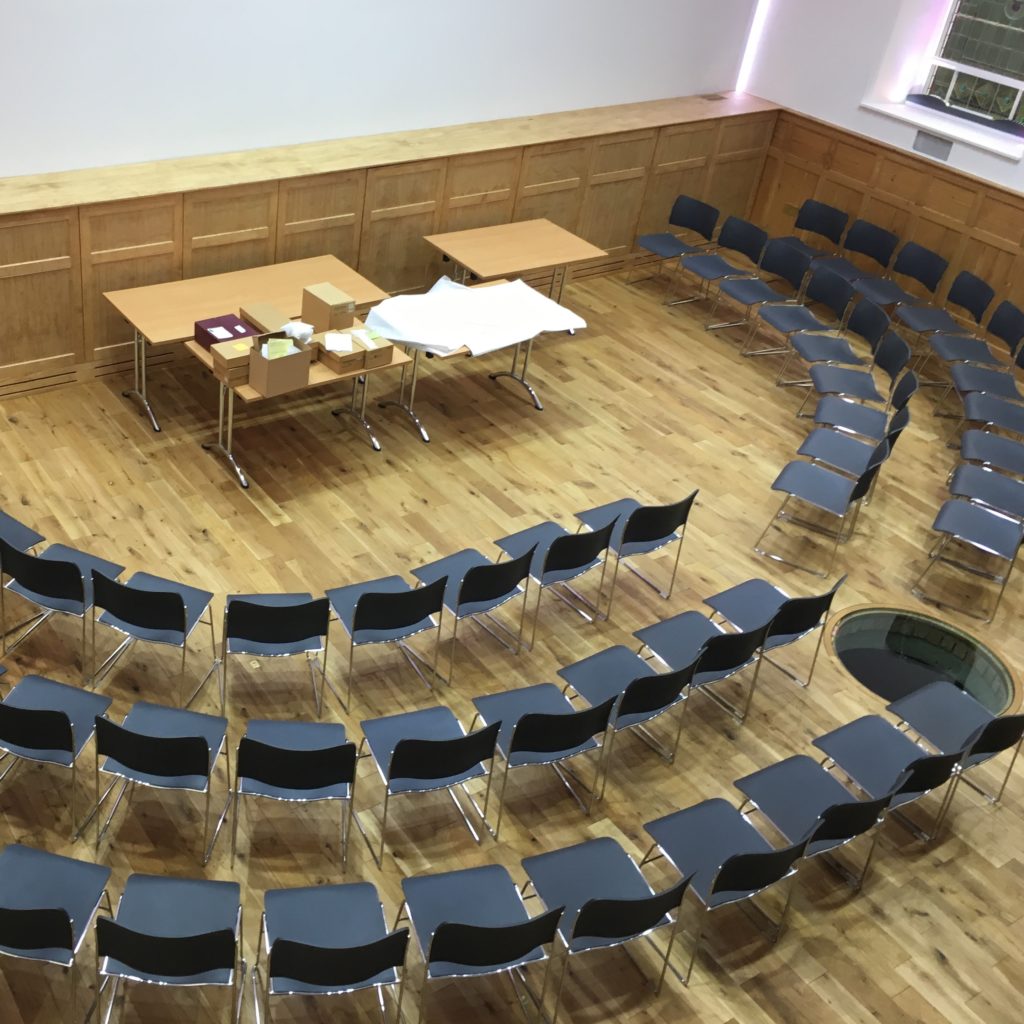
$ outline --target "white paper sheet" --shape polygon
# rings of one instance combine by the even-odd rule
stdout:
[[[529,340],[542,332],[577,330],[587,326],[583,319],[520,281],[484,287],[469,288],[443,276],[425,295],[411,295],[389,298],[372,309],[366,319],[366,325],[390,340],[440,354],[447,354],[465,346],[474,357]]]
[[[209,329],[209,333],[215,338],[219,340],[228,340],[232,338],[231,332],[226,328],[222,326],[214,326]]]

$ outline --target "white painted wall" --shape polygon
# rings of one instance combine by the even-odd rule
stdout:
[[[732,89],[756,0],[461,0],[29,0],[0,0],[3,55],[0,65],[0,177],[370,134]]]
[[[803,113],[910,151],[917,128],[859,107],[864,100],[900,100],[917,82],[920,57],[944,22],[951,0],[760,0],[770,5],[747,91]],[[1019,191],[1024,191],[1024,164],[956,142],[946,165]]]

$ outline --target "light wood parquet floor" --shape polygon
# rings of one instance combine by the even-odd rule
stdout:
[[[550,517],[573,527],[572,512],[627,495],[664,503],[700,487],[673,597],[667,602],[623,572],[612,621],[588,626],[557,601],[545,599],[536,648],[515,658],[475,627],[463,628],[455,687],[428,693],[396,652],[360,653],[354,705],[346,715],[329,700],[325,717],[342,721],[357,740],[361,719],[445,701],[469,725],[474,695],[556,679],[557,668],[616,643],[630,643],[632,630],[700,604],[704,596],[758,574],[800,594],[823,590],[822,581],[755,556],[751,546],[779,502],[769,486],[808,428],[793,416],[800,396],[774,387],[775,361],[740,359],[736,335],[704,333],[701,307],[665,308],[658,285],[607,277],[575,283],[566,300],[590,322],[589,330],[540,342],[531,370],[547,409],[535,413],[519,390],[486,379],[504,358],[427,364],[417,403],[434,440],[424,446],[392,409],[371,411],[384,447],[378,454],[330,411],[331,395],[265,403],[240,420],[235,447],[254,484],[246,493],[200,445],[215,427],[215,385],[191,362],[152,372],[151,385],[164,432],[153,435],[113,380],[4,401],[0,426],[0,505],[54,540],[213,590],[218,628],[225,593],[323,589],[409,569],[468,545],[493,553],[491,540]],[[789,929],[773,948],[739,911],[719,914],[688,990],[670,977],[658,999],[646,984],[656,967],[647,951],[610,951],[577,960],[564,990],[563,1020],[735,1024],[992,1023],[1021,1021],[1024,774],[1017,773],[998,809],[961,787],[944,833],[926,848],[891,821],[884,831],[866,891],[853,897],[823,866],[802,869]],[[642,823],[710,796],[739,801],[731,780],[796,752],[811,752],[810,739],[883,703],[849,678],[825,644],[814,683],[806,692],[766,665],[750,719],[741,729],[708,701],[693,702],[675,766],[668,766],[636,738],[620,737],[605,799],[587,819],[548,770],[518,771],[509,783],[502,839],[475,845],[444,796],[396,800],[383,870],[354,835],[346,879],[374,881],[393,921],[403,875],[499,862],[521,881],[520,858],[601,835],[614,836],[639,858],[648,847]],[[246,957],[252,964],[264,889],[341,880],[335,816],[322,808],[252,805],[241,821],[238,861],[232,869],[226,830],[206,870],[197,863],[202,806],[198,799],[142,791],[118,815],[97,857],[111,866],[114,900],[132,871],[238,880],[244,889]],[[914,399],[913,419],[837,567],[850,574],[836,607],[885,602],[920,608],[907,586],[921,567],[953,454],[943,446],[949,421],[933,418],[931,394]],[[0,842],[20,841],[91,860],[92,841],[67,842],[66,775],[24,766],[0,786]],[[291,661],[234,666],[228,710],[233,748],[247,719],[314,715],[304,665]],[[66,1020],[64,979],[5,960],[0,978],[0,1021],[10,1024]],[[506,981],[486,979],[431,987],[429,1019],[489,1022],[521,1019]],[[174,654],[138,647],[101,685],[119,719],[137,698],[173,702]],[[77,682],[77,633],[70,621],[43,627],[6,660],[5,686],[32,672]],[[227,1002],[213,995],[134,989],[123,1020],[154,1022],[224,1020]],[[378,1020],[368,995],[344,1002],[296,1000],[277,1005],[275,1021]],[[1020,582],[1013,581],[994,626],[962,623],[1017,664],[1024,654],[1017,628]],[[369,762],[361,763],[358,808],[375,835],[383,789]],[[785,662],[805,669],[813,648],[806,642],[786,652]],[[339,641],[328,668],[340,686],[346,661]],[[190,671],[204,672],[208,653],[201,647],[190,657]],[[671,870],[654,864],[649,877],[658,885],[671,880]],[[672,556],[665,554],[651,568],[667,575]],[[377,379],[370,397],[383,397],[391,384]],[[194,706],[214,712],[213,689]],[[418,994],[410,991],[405,1011],[412,1020]],[[101,655],[116,641],[100,632]]]

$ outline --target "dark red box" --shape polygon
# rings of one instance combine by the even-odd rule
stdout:
[[[267,333],[241,319],[237,314],[227,314],[195,322],[194,329],[194,339],[204,348],[209,350],[212,345],[219,342],[250,337]]]

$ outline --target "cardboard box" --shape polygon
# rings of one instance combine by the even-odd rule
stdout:
[[[208,350],[217,343],[249,337],[263,333],[260,329],[245,321],[235,314],[227,314],[194,322],[194,338],[204,348]]]
[[[370,341],[369,345],[362,345],[366,349],[365,362],[365,369],[371,369],[390,365],[392,358],[392,352],[393,346],[392,342],[380,336],[378,336]],[[357,343],[361,343],[357,338]]]
[[[254,325],[264,332],[277,332],[290,320],[289,316],[270,303],[254,302],[240,306],[240,316],[246,321]]]
[[[302,321],[313,325],[315,332],[320,333],[332,330],[343,330],[352,327],[355,311],[355,301],[351,296],[328,282],[307,286],[303,291],[301,313]]]
[[[312,359],[312,349],[297,342],[293,342],[284,335],[279,332],[262,338],[250,353],[249,374],[248,383],[263,397],[273,397],[303,388],[308,384]],[[262,353],[263,343],[277,338],[285,338],[298,350],[290,354],[272,359],[265,358]]]
[[[221,381],[235,386],[247,383],[249,379],[249,370],[250,356],[253,346],[251,338],[244,340],[235,340],[215,343],[210,349],[213,359],[213,371],[216,378]]]
[[[335,373],[346,373],[359,370],[364,367],[366,352],[353,338],[353,351],[349,353],[329,351],[324,344],[324,333],[314,335],[311,344],[316,344],[316,358]]]

